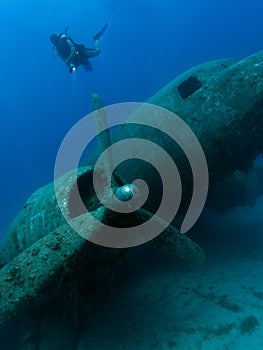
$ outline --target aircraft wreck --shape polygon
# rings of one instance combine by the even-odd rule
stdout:
[[[31,304],[46,297],[57,299],[57,307],[39,321],[39,327],[51,328],[55,326],[51,320],[56,312],[70,315],[61,328],[70,324],[71,336],[74,331],[72,324],[88,310],[87,289],[91,286],[94,275],[103,277],[128,254],[128,249],[120,249],[98,246],[86,240],[75,232],[67,223],[58,206],[53,182],[34,192],[9,228],[1,250],[0,291],[0,322],[2,323],[14,316],[24,312]],[[223,59],[199,65],[190,69],[175,79],[149,99],[147,103],[160,106],[179,115],[192,130],[201,144],[208,164],[210,188],[211,195],[217,186],[238,172],[250,169],[254,159],[263,153],[263,51],[242,60]],[[85,205],[100,222],[126,227],[133,226],[148,220],[152,217],[159,202],[158,195],[151,196],[145,207],[128,216],[124,214],[116,216],[98,201],[92,183],[94,169],[92,164],[79,168],[77,182],[75,182],[70,172],[57,179],[66,207],[70,208],[74,200],[74,188],[80,188]],[[160,139],[154,130],[145,129],[135,125],[125,125],[111,134],[112,142],[135,137],[151,139],[167,151],[179,166],[180,175],[184,179],[183,194],[186,199],[182,206],[182,213],[191,200],[192,184],[191,167],[176,145],[165,136]],[[158,248],[177,255],[194,265],[204,262],[204,250],[173,226],[169,225],[151,242]],[[140,176],[149,184],[150,190],[160,187],[160,180],[152,169],[139,162],[131,164],[127,162],[118,168],[118,174],[112,178],[112,186],[117,190]],[[41,349],[49,349],[51,341],[56,342],[58,348],[73,349],[73,337],[68,340],[60,336],[59,330],[55,339],[30,333],[33,321],[26,326],[22,349],[34,349],[33,344],[41,344]],[[85,214],[73,207],[69,210],[77,221],[85,220]],[[70,295],[73,300],[78,293],[78,305],[74,303],[65,311],[65,296]],[[102,226],[88,221],[90,235],[96,234],[102,230]],[[94,110],[104,108],[98,96],[94,96]],[[144,108],[137,110],[135,119],[141,117],[145,112]],[[213,207],[213,194],[208,204]],[[103,169],[100,175],[102,184],[104,177]],[[161,226],[162,219],[155,218]]]

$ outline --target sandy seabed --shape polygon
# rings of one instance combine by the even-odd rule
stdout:
[[[188,350],[242,350],[246,349],[255,350],[263,349],[263,225],[256,212],[239,211],[236,216],[230,215],[223,218],[217,215],[211,220],[215,222],[210,242],[204,247],[207,253],[206,263],[202,266],[193,268],[164,255],[149,256],[140,254],[122,267],[122,272],[116,278],[108,298],[103,300],[86,332],[84,332],[78,350],[136,350],[169,350],[173,349]]]

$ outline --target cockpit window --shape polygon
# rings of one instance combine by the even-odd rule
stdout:
[[[185,99],[192,95],[194,92],[201,88],[203,84],[195,77],[191,76],[178,86],[177,89],[183,99]]]

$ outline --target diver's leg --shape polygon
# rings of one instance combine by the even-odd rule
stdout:
[[[98,56],[100,54],[100,50],[99,41],[97,44],[95,40],[95,46],[94,50],[93,48],[86,48],[86,54],[87,58],[90,58]]]
[[[101,29],[95,34],[93,38],[94,40],[94,49],[88,48],[86,48],[86,53],[88,58],[94,57],[99,55],[100,53],[100,39],[103,35],[107,29],[109,24],[109,21],[107,21]]]

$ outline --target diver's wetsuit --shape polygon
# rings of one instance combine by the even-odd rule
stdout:
[[[109,22],[106,22],[102,29],[96,34],[94,36],[95,48],[87,48],[82,44],[77,44],[67,33],[67,28],[64,33],[60,34],[51,34],[50,38],[56,49],[58,54],[61,58],[66,64],[69,68],[70,73],[76,66],[83,65],[86,71],[92,70],[91,62],[90,64],[89,59],[98,56],[100,53],[100,45],[99,40],[106,30],[108,26]]]

